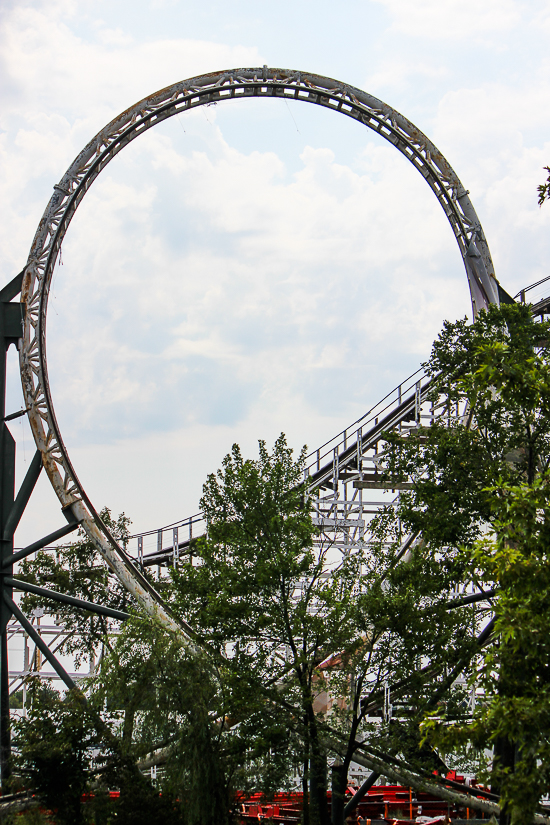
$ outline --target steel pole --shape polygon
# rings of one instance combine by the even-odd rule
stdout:
[[[6,792],[6,784],[10,775],[10,758],[11,754],[10,735],[9,680],[7,626],[12,614],[10,609],[2,597],[0,608],[0,775],[2,792]],[[13,507],[15,487],[15,442],[6,424],[2,423],[0,427],[0,563],[13,554],[13,536],[5,538],[4,531],[8,517]],[[0,412],[2,419],[5,414],[5,395],[6,359],[9,343],[6,334],[3,301],[0,305]],[[13,592],[12,588],[5,585],[4,577],[13,575],[13,566],[8,564],[0,569],[2,591],[11,597]]]
[[[20,302],[9,303],[20,293],[22,273],[0,291],[0,418],[1,422],[0,427],[0,587],[3,595],[0,601],[0,778],[2,793],[5,794],[10,774],[11,749],[9,693],[9,672],[7,628],[12,612],[5,598],[12,599],[14,589],[3,580],[13,575],[13,533],[18,521],[17,515],[21,507],[14,511],[15,493],[15,442],[5,422],[6,373],[7,353],[10,345],[22,337],[22,306]]]

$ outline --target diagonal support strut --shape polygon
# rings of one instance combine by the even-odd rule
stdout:
[[[37,449],[29,467],[16,498],[6,519],[2,538],[5,542],[11,540],[16,530],[23,513],[33,491],[43,466],[41,452]]]
[[[4,592],[4,601],[13,614],[25,630],[35,643],[38,648],[51,665],[62,680],[70,690],[76,688],[76,684],[65,670],[32,624],[27,619],[14,601]]]
[[[75,521],[51,533],[39,540],[9,556],[5,557],[1,562],[0,567],[8,567],[20,560],[52,543],[76,530],[79,526],[79,522]]]
[[[126,612],[110,608],[54,591],[17,579],[6,577],[4,580],[6,585],[15,589],[42,596],[53,600],[71,605],[92,612],[112,618],[124,621],[130,618],[130,614]]]

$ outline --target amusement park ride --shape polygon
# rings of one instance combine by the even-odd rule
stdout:
[[[161,121],[198,107],[233,99],[262,98],[292,99],[333,110],[378,133],[407,158],[425,180],[444,211],[455,236],[468,278],[474,316],[492,303],[512,300],[497,283],[487,242],[468,193],[442,154],[421,131],[392,107],[358,89],[324,76],[265,67],[254,69],[237,69],[200,76],[176,83],[136,103],[104,127],[79,154],[55,188],[36,233],[25,269],[0,291],[0,337],[4,344],[0,392],[2,411],[0,485],[1,581],[0,737],[2,781],[8,776],[10,748],[9,693],[19,688],[29,668],[28,659],[20,674],[8,669],[8,636],[18,632],[26,635],[68,688],[75,685],[34,623],[23,614],[13,597],[13,590],[29,591],[122,621],[127,614],[21,582],[14,573],[14,563],[42,548],[50,546],[80,526],[94,543],[109,568],[148,614],[167,630],[179,634],[186,645],[194,647],[192,628],[173,615],[144,572],[144,568],[174,564],[191,552],[191,540],[204,530],[200,514],[131,538],[130,550],[119,545],[102,521],[77,476],[59,430],[50,390],[46,352],[46,317],[53,270],[72,217],[97,176],[125,146]],[[344,553],[370,540],[369,522],[379,508],[407,488],[408,482],[394,483],[392,490],[378,477],[379,445],[384,431],[398,429],[404,433],[433,421],[444,412],[427,400],[429,381],[420,370],[388,394],[364,416],[309,456],[304,480],[313,495],[315,524]],[[60,529],[14,553],[14,534],[41,471],[45,471],[60,503]],[[28,415],[37,450],[19,490],[15,496],[15,442],[6,423],[19,415]],[[6,352],[12,343],[18,349],[24,404],[22,412],[5,411]],[[401,551],[404,555],[418,536],[404,536]],[[51,629],[52,639],[64,629]]]

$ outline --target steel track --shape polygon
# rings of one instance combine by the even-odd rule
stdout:
[[[165,119],[206,104],[228,100],[260,97],[298,100],[339,112],[376,132],[405,156],[425,179],[444,211],[455,235],[468,279],[474,315],[481,309],[499,301],[499,291],[488,246],[480,223],[467,192],[443,155],[421,131],[392,107],[359,89],[330,78],[304,72],[264,68],[237,69],[195,77],[179,82],[143,99],[110,122],[83,149],[57,184],[36,232],[25,269],[22,292],[24,308],[24,334],[20,346],[20,368],[24,397],[34,438],[48,476],[63,508],[70,508],[109,566],[144,609],[167,629],[182,634],[192,644],[193,630],[174,617],[158,594],[123,548],[119,546],[100,518],[77,476],[63,441],[56,418],[49,385],[46,349],[46,324],[48,300],[54,266],[72,217],[93,182],[110,161],[135,138]]]

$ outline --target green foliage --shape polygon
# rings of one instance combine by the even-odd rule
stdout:
[[[236,445],[219,472],[207,479],[201,504],[207,518],[208,534],[194,544],[194,562],[172,571],[171,604],[202,636],[208,657],[190,656],[177,641],[137,615],[123,625],[118,636],[108,635],[111,627],[68,607],[54,608],[73,629],[84,633],[84,643],[71,649],[84,656],[100,642],[104,649],[94,678],[88,686],[94,707],[104,709],[118,746],[108,736],[97,787],[120,787],[117,822],[136,823],[159,813],[161,803],[168,806],[166,821],[178,821],[184,810],[170,800],[183,798],[186,822],[195,825],[228,818],[235,790],[259,791],[268,797],[289,784],[299,764],[311,789],[310,823],[326,821],[326,768],[328,751],[326,722],[343,736],[345,754],[340,779],[344,786],[357,732],[392,752],[404,753],[429,768],[440,767],[429,750],[419,751],[417,716],[431,698],[430,679],[455,661],[472,643],[461,622],[443,608],[455,571],[456,559],[441,560],[414,549],[405,565],[395,563],[402,536],[387,512],[379,519],[379,542],[357,553],[341,555],[326,541],[313,541],[317,528],[312,523],[311,504],[302,486],[304,450],[296,462],[282,435],[270,453],[261,441],[258,461],[244,460]],[[86,539],[26,565],[24,573],[29,579],[92,600],[124,608],[126,595],[114,588],[94,547]],[[398,722],[369,728],[364,719],[370,710],[380,708],[385,681],[406,683],[399,696],[405,707]],[[162,753],[157,792],[131,766],[159,748]],[[123,541],[128,522],[123,515],[115,522],[107,510],[102,514]],[[421,657],[431,657],[434,669],[430,677],[418,670]],[[51,732],[35,714],[35,729],[43,729],[46,742]],[[332,703],[325,713],[320,703],[328,689]],[[47,600],[30,599],[27,606],[50,606]],[[90,765],[82,771],[82,781],[90,776]],[[93,796],[97,817],[101,796]],[[66,707],[58,700],[57,715]],[[21,732],[22,742],[33,728]]]
[[[527,306],[505,305],[482,313],[470,328],[461,322],[446,326],[434,349],[428,366],[434,377],[434,400],[441,397],[451,411],[457,402],[468,402],[468,413],[463,419],[450,419],[447,435],[435,426],[422,440],[416,458],[393,439],[390,472],[410,471],[417,480],[412,494],[408,496],[401,514],[409,524],[426,524],[426,538],[438,547],[463,545],[458,555],[467,579],[480,584],[498,587],[493,641],[471,672],[472,685],[476,683],[485,691],[470,724],[458,723],[440,712],[424,722],[425,737],[447,751],[457,747],[477,750],[494,747],[493,766],[485,778],[500,790],[502,805],[514,825],[532,822],[539,797],[550,789],[550,710],[548,689],[550,670],[550,623],[546,607],[550,597],[549,519],[548,500],[549,485],[550,405],[549,324],[534,322]],[[448,525],[441,519],[430,522],[447,495]],[[466,467],[472,488],[467,501],[459,467]],[[458,484],[453,486],[453,473],[457,472]]]
[[[114,822],[124,825],[146,825],[156,819],[170,825],[182,822],[182,808],[168,787],[162,794],[136,769],[134,761],[99,716],[98,707],[104,699],[99,690],[87,704],[77,688],[62,697],[47,685],[42,685],[36,679],[31,681],[29,688],[30,707],[28,717],[15,721],[15,756],[14,773],[16,783],[36,792],[42,806],[50,811],[48,820],[59,825],[107,824]],[[119,798],[111,798],[108,790],[120,790]],[[33,812],[27,815],[34,818],[39,816]]]
[[[413,478],[414,490],[402,494],[399,515],[404,527],[414,532],[421,531],[425,541],[434,548],[473,543],[493,520],[492,494],[486,489],[502,481],[512,484],[532,481],[536,474],[547,470],[550,457],[550,419],[549,324],[534,324],[527,306],[505,304],[481,313],[473,326],[464,322],[446,323],[425,367],[432,378],[431,398],[438,412],[446,411],[447,419],[419,429],[405,440],[399,433],[388,434],[387,478]],[[467,403],[466,417],[457,419],[456,409]]]
[[[545,201],[550,199],[550,167],[543,167],[548,173],[548,177],[546,183],[538,185],[538,201],[540,207]]]
[[[134,617],[125,624],[110,653],[106,655],[91,685],[95,701],[108,707],[122,744],[122,754],[133,761],[142,759],[155,750],[164,749],[163,773],[157,784],[163,799],[185,800],[185,822],[194,825],[217,821],[223,825],[229,815],[230,803],[230,779],[234,769],[230,754],[221,752],[220,742],[223,732],[223,700],[216,675],[208,661],[199,655],[193,656],[174,639],[149,621]],[[121,789],[120,808],[126,816],[130,807],[135,804],[135,788],[129,785]],[[156,799],[155,815],[160,815]],[[171,816],[176,817],[178,805]]]
[[[477,541],[474,547],[473,562],[484,577],[498,585],[500,593],[495,609],[495,643],[487,652],[475,676],[485,695],[470,726],[441,726],[432,720],[425,725],[433,737],[447,747],[462,743],[471,743],[477,748],[495,745],[495,760],[489,778],[501,790],[502,802],[513,823],[532,823],[538,801],[550,788],[550,621],[547,608],[550,591],[550,509],[549,504],[550,480],[546,475],[529,485],[515,486],[504,484],[492,489],[495,496],[495,535]],[[507,745],[502,754],[498,749],[499,742]]]
[[[267,770],[260,784],[265,789],[274,788],[273,777],[280,781],[296,759],[288,745],[294,741],[288,730],[296,724],[294,707],[301,708],[310,739],[314,763],[314,797],[322,797],[324,791],[323,756],[312,710],[315,667],[345,634],[347,597],[341,592],[337,602],[334,598],[335,583],[323,577],[326,554],[315,555],[312,540],[314,532],[309,504],[301,485],[305,450],[296,463],[283,435],[278,438],[271,455],[261,441],[258,461],[244,460],[237,445],[224,460],[221,471],[208,477],[200,503],[207,521],[207,537],[198,541],[194,549],[196,564],[183,566],[173,574],[175,603],[188,622],[199,629],[206,643],[229,661],[226,674],[231,700],[230,716],[240,725],[233,747],[252,751],[251,765]],[[290,704],[290,713],[284,711],[284,702]]]
[[[542,794],[550,790],[550,620],[548,616],[548,604],[550,593],[550,478],[546,475],[529,486],[502,485],[496,490],[498,517],[495,540],[478,543],[474,560],[501,589],[495,612],[499,644],[492,648],[486,657],[481,674],[487,702],[481,709],[476,724],[484,736],[492,741],[504,737],[516,751],[512,766],[497,762],[495,775],[502,788],[503,800],[515,823],[527,822]]]
[[[340,731],[349,731],[350,740],[360,730],[363,741],[385,753],[402,756],[412,765],[425,770],[447,771],[441,760],[429,747],[420,746],[419,724],[425,713],[444,702],[455,719],[464,716],[464,697],[458,688],[450,692],[449,675],[470,659],[476,648],[474,636],[476,625],[470,610],[448,611],[447,605],[456,577],[459,552],[444,557],[422,542],[411,549],[404,560],[397,562],[399,542],[386,543],[391,536],[390,526],[398,527],[394,514],[379,517],[379,545],[369,567],[361,576],[361,591],[357,596],[358,623],[362,623],[368,647],[350,660],[347,667],[328,677],[331,693],[344,696],[344,680],[353,674],[353,699],[331,714],[331,725],[338,719]],[[390,700],[393,706],[393,718],[369,724],[365,719],[383,711],[385,685],[392,685]]]
[[[150,735],[140,748],[133,741],[143,711],[151,708],[155,701],[154,681],[162,654],[148,659],[143,654],[149,640],[155,632],[159,640],[163,635],[147,621],[141,629],[144,640],[141,646],[133,636],[134,658],[123,659],[123,646],[131,632],[123,633],[118,644],[119,660],[113,653],[117,637],[113,631],[118,624],[104,617],[33,595],[25,595],[24,606],[27,611],[39,606],[57,615],[59,621],[72,632],[63,646],[63,652],[72,654],[78,663],[83,657],[92,657],[100,647],[101,655],[96,678],[89,684],[90,706],[84,711],[82,702],[63,700],[56,694],[33,687],[32,704],[28,719],[20,723],[18,740],[22,756],[17,766],[22,778],[40,793],[54,800],[61,794],[76,800],[84,787],[93,787],[93,793],[81,810],[82,821],[108,822],[115,816],[117,822],[126,825],[139,825],[157,817],[168,823],[181,821],[181,805],[175,802],[168,789],[162,796],[135,767],[135,760],[152,740]],[[42,551],[22,564],[21,578],[97,603],[123,610],[133,607],[134,601],[109,571],[95,546],[82,533],[82,538],[73,544],[58,548],[55,556]],[[117,540],[125,545],[130,521],[122,514],[116,520],[106,507],[101,516]],[[80,772],[62,774],[57,772],[55,759],[61,745],[64,757]],[[120,800],[109,800],[105,795],[107,788],[120,790]],[[114,726],[114,733],[100,720],[100,711],[108,709],[108,722]],[[63,734],[72,723],[74,735],[64,745]],[[62,822],[65,815],[62,805],[56,815],[56,821]],[[91,752],[101,746],[102,751],[91,762]]]
[[[136,602],[109,570],[96,547],[83,531],[79,529],[79,541],[57,548],[55,557],[50,552],[38,551],[34,559],[27,559],[22,562],[18,575],[23,580],[85,600],[125,611],[134,606]],[[114,621],[101,615],[80,610],[65,604],[32,594],[25,594],[22,600],[22,608],[28,613],[38,606],[59,617],[59,622],[71,632],[62,645],[61,652],[73,655],[77,664],[84,658],[89,658],[98,648],[109,647],[111,643],[109,631]],[[130,521],[123,513],[115,520],[107,507],[99,514],[115,538],[124,546],[127,540]]]
[[[296,761],[305,762],[311,787],[312,821],[321,821],[326,812],[327,723],[343,737],[343,761],[339,776],[344,788],[358,733],[394,753],[403,753],[430,769],[441,765],[429,749],[420,750],[418,725],[422,709],[434,700],[433,678],[473,652],[471,618],[463,612],[450,613],[444,608],[462,561],[458,551],[443,558],[415,547],[404,564],[397,564],[401,535],[391,511],[385,511],[377,521],[378,542],[343,555],[320,537],[315,543],[310,503],[302,485],[304,451],[296,462],[282,435],[270,454],[262,441],[258,460],[244,460],[237,445],[224,460],[221,471],[208,477],[201,505],[207,521],[207,537],[196,541],[194,565],[183,565],[173,573],[175,605],[190,624],[201,631],[205,643],[229,660],[222,677],[228,686],[230,715],[239,721],[239,737],[264,754],[263,771],[269,746],[271,777],[280,783]],[[405,683],[399,695],[404,707],[399,723],[370,726],[365,723],[366,715],[381,708],[385,683]],[[295,745],[295,755],[287,748],[286,766],[278,741]],[[423,658],[432,660],[432,673],[422,673],[419,663]],[[321,701],[327,690],[331,704],[323,711]]]
[[[51,818],[46,812],[36,805],[24,811],[16,814],[6,815],[1,819],[2,825],[51,825]]]
[[[168,594],[174,610],[196,629],[208,654],[191,658],[175,640],[135,616],[108,642],[91,688],[97,706],[106,707],[122,747],[104,757],[103,781],[118,782],[123,800],[116,821],[137,822],[145,810],[159,811],[158,793],[132,775],[129,765],[160,748],[163,754],[159,786],[175,822],[184,813],[172,800],[184,799],[185,818],[192,825],[226,820],[235,789],[270,793],[285,786],[299,763],[310,786],[310,823],[326,823],[326,763],[336,734],[342,744],[333,800],[342,796],[357,737],[389,754],[401,755],[417,768],[445,771],[445,754],[458,749],[457,759],[478,761],[484,747],[501,741],[517,750],[515,760],[496,760],[491,780],[500,782],[504,801],[511,811],[531,810],[548,778],[532,773],[547,756],[546,658],[547,546],[545,501],[550,441],[548,324],[534,324],[526,307],[508,304],[481,314],[475,324],[446,324],[428,362],[434,404],[446,417],[405,437],[400,433],[387,434],[384,475],[389,480],[413,479],[413,489],[402,493],[399,506],[382,511],[370,525],[375,541],[343,555],[316,531],[311,514],[312,503],[302,484],[305,450],[296,461],[282,434],[270,453],[261,441],[258,460],[245,460],[236,444],[204,486],[202,502],[208,533],[193,544],[193,561],[173,570]],[[473,606],[448,611],[448,601],[457,582],[499,585],[496,638],[479,671],[486,697],[469,725],[466,691],[453,682],[480,653],[475,640],[488,615]],[[84,542],[48,567],[27,567],[26,575],[74,594],[123,607],[93,549]],[[392,685],[393,719],[370,725],[366,719],[381,713],[387,684]],[[101,641],[109,626],[74,625],[86,629],[88,650]],[[90,572],[96,591],[86,591],[78,575],[82,563]],[[419,537],[403,557],[403,536],[412,533]],[[418,725],[424,716],[433,735],[423,741]],[[466,402],[468,411],[461,418],[455,411]],[[328,708],[321,708],[325,691],[331,697]],[[443,760],[433,751],[432,742],[440,747]],[[531,789],[520,796],[521,781]]]
[[[550,342],[548,322],[535,324],[528,305],[504,304],[499,307],[491,305],[487,312],[481,312],[473,325],[467,327],[464,322],[445,325],[443,333],[435,343],[427,369],[435,377],[433,393],[434,398],[443,396],[447,405],[464,399],[468,402],[470,413],[469,421],[460,423],[476,431],[487,462],[480,470],[489,484],[498,478],[509,482],[532,481],[536,473],[548,469],[550,457],[550,375],[549,364]]]
[[[54,812],[55,821],[61,825],[77,825],[90,821],[82,795],[88,790],[89,777],[93,762],[92,753],[103,748],[102,736],[96,731],[96,717],[86,708],[77,692],[71,691],[62,699],[56,691],[34,679],[29,690],[32,708],[28,718],[19,720],[14,723],[17,750],[16,769],[21,780],[36,791],[45,806]]]

